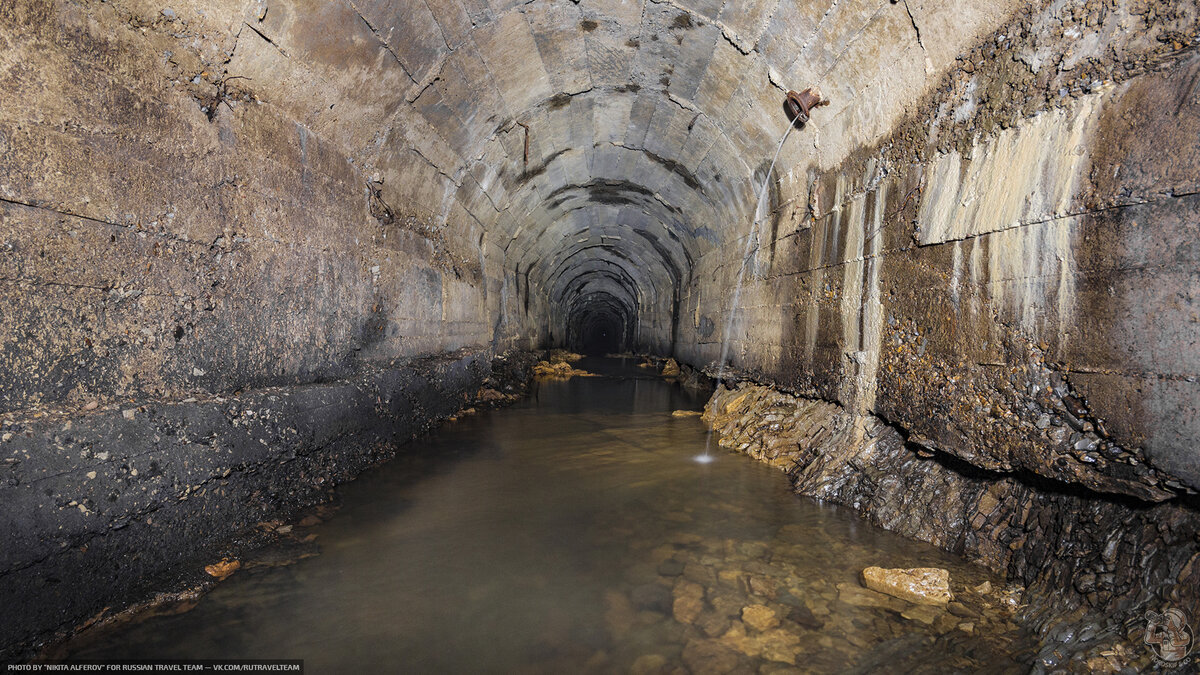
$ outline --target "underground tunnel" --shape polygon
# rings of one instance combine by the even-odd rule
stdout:
[[[5,669],[93,663],[278,665],[315,672],[1190,672],[1200,607],[1200,7],[1195,0],[164,0],[8,0],[0,6],[0,653]]]

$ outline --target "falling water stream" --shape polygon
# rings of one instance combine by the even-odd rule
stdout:
[[[778,144],[759,191],[754,216],[746,236],[746,241],[736,277],[721,344],[716,382],[723,382],[734,323],[738,312],[745,271],[751,256],[756,254],[757,247],[752,248],[758,239],[758,227],[764,216],[764,202],[768,187],[770,186],[774,168],[782,149],[795,125],[789,124]],[[714,461],[711,453],[712,433],[707,436],[703,453],[695,457],[696,462],[707,463]]]
[[[292,530],[280,545],[244,559],[244,567],[182,613],[145,618],[139,623],[85,633],[69,652],[76,659],[179,658],[304,658],[307,673],[404,673],[931,672],[1022,672],[1013,655],[1024,634],[970,587],[999,579],[948,554],[865,524],[854,512],[795,497],[785,474],[742,456],[703,466],[686,460],[705,444],[705,426],[694,416],[673,416],[673,410],[699,410],[704,399],[637,367],[633,360],[591,360],[576,364],[601,376],[539,382],[531,398],[506,409],[465,417],[402,449],[400,456],[338,489],[339,508]],[[952,611],[913,605],[860,588],[858,573],[869,565],[945,567],[962,606]]]

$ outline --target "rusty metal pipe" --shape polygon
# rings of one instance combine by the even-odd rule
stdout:
[[[794,123],[804,124],[809,121],[812,109],[829,104],[829,100],[823,100],[818,90],[809,87],[801,92],[789,91],[786,98],[785,107],[789,116]]]

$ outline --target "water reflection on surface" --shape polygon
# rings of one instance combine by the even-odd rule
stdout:
[[[412,446],[410,452],[342,487],[342,507],[330,520],[307,531],[317,534],[322,553],[289,566],[240,571],[205,597],[193,611],[128,626],[75,654],[79,658],[304,658],[308,672],[788,672],[928,670],[1021,670],[1006,654],[1014,628],[966,597],[960,617],[940,610],[935,615],[851,592],[863,567],[941,566],[950,569],[957,588],[989,577],[940,551],[868,526],[850,511],[819,505],[791,494],[785,475],[747,458],[718,451],[712,464],[694,462],[705,446],[705,429],[697,417],[671,417],[673,409],[699,409],[704,402],[628,363],[589,360],[579,366],[611,375],[540,383],[531,399],[504,410],[462,418]],[[759,630],[742,621],[743,607],[762,605],[777,617]]]

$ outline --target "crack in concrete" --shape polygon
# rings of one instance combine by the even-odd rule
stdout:
[[[278,44],[264,33],[248,23],[243,23],[244,27],[249,28],[257,35],[277,50],[281,54],[287,58],[291,58],[289,54]]]
[[[415,77],[410,72],[399,56],[391,47],[375,27],[371,24],[357,7],[352,0],[345,0],[346,3],[364,23],[379,42],[380,46],[390,54],[408,78],[415,84],[417,84]]]
[[[796,57],[789,62],[785,70],[791,71],[793,66],[804,56],[810,45],[820,31],[821,31],[829,17],[837,8],[840,0],[833,0],[829,7],[825,12],[817,23],[812,32],[801,45],[799,50],[796,53]]]
[[[136,224],[125,224],[101,219],[32,202],[28,202],[16,199],[0,197],[0,203],[45,211],[65,217],[74,218],[101,225],[120,228],[124,230],[136,230]],[[200,246],[207,248],[208,244],[170,233],[147,230],[140,230],[150,235],[163,238],[179,243]]]
[[[910,7],[907,0],[903,0],[904,6],[916,35],[916,40],[922,51],[924,56],[924,63],[925,75],[928,78],[932,70],[932,64],[926,48],[923,42],[920,28]]]
[[[879,15],[886,9],[886,5],[884,5],[867,19],[867,20],[853,35],[850,39],[846,41],[843,49],[839,52],[830,65],[820,76],[819,81],[823,83],[828,76],[840,63],[853,46],[868,30]]]
[[[652,3],[662,5],[666,5],[685,13],[692,17],[698,18],[698,22],[706,22],[711,24],[718,28],[721,36],[732,46],[743,55],[750,55],[753,50],[753,47],[746,47],[741,44],[741,38],[731,29],[722,22],[716,19],[712,19],[678,3],[674,0],[647,0]]]

